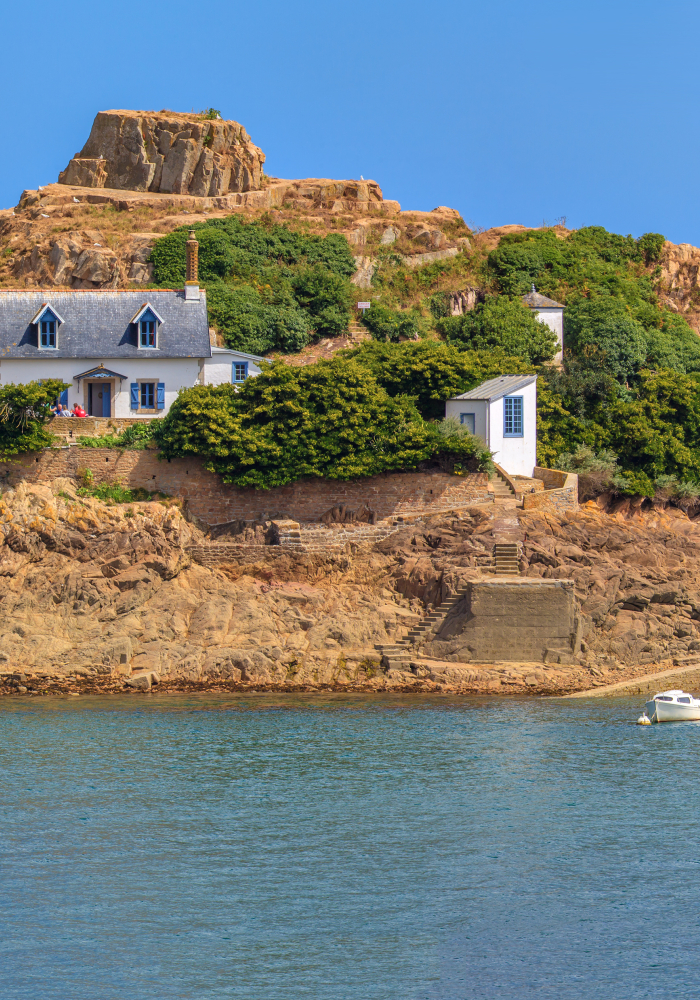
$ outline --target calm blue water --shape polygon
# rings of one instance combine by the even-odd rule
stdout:
[[[498,998],[696,998],[700,993],[700,849],[700,725],[633,726],[641,701],[511,701],[390,697],[158,697],[125,699],[6,700],[0,705],[2,785],[0,824],[0,993],[4,1000],[126,1000],[188,998],[391,1000]]]

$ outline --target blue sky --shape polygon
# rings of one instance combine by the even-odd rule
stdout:
[[[405,208],[430,209],[440,204],[457,208],[468,222],[483,227],[515,222],[534,226],[566,216],[568,226],[599,224],[623,233],[661,232],[673,241],[700,244],[700,209],[695,189],[700,146],[697,58],[700,5],[691,2],[503,0],[435,0],[431,3],[378,0],[242,3],[202,0],[72,2],[70,8],[41,0],[26,0],[3,10],[3,86],[0,91],[2,159],[0,208],[15,204],[22,190],[52,181],[86,140],[95,112],[110,108],[199,110],[210,105],[243,124],[268,156],[267,171],[281,177],[372,177]]]

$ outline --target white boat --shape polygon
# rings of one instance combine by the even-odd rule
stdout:
[[[651,722],[692,721],[700,721],[700,700],[681,690],[670,690],[655,695],[653,699],[645,703],[645,714]]]

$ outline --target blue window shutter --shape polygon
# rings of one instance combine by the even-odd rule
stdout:
[[[64,406],[68,406],[68,389],[62,391],[59,398],[59,402]]]
[[[157,385],[157,409],[164,409],[165,403],[165,384],[160,381]]]
[[[138,383],[131,383],[130,387],[131,403],[131,409],[139,409],[139,387]]]

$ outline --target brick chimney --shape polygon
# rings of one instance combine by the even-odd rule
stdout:
[[[198,278],[198,249],[199,245],[196,239],[194,230],[190,230],[188,239],[186,245],[186,268],[185,301],[199,301],[200,297]]]

